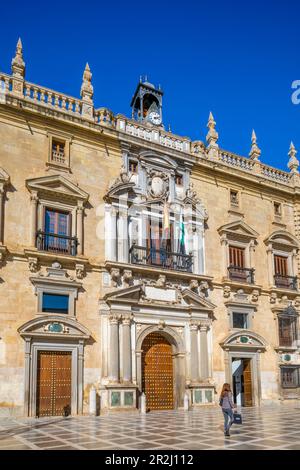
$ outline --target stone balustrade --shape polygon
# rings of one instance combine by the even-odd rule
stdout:
[[[106,108],[102,108],[104,107],[98,109],[94,111],[95,119],[95,123],[102,125],[105,125],[113,127],[115,126],[115,118],[113,112]]]
[[[2,73],[0,73],[0,93],[4,93],[9,92],[12,90],[12,77],[9,75]]]
[[[96,125],[111,127],[127,134],[144,140],[150,142],[159,144],[170,149],[192,154],[201,159],[207,158],[206,147],[202,141],[197,141],[191,142],[189,138],[177,136],[160,128],[151,128],[126,117],[122,115],[115,116],[112,111],[103,107],[93,110],[93,118]],[[87,117],[82,114],[83,105],[83,101],[74,97],[53,91],[53,90],[25,81],[23,83],[23,96],[25,101],[34,103],[75,116],[80,116],[84,119]],[[220,162],[230,167],[234,167],[253,174],[260,175],[270,180],[279,182],[283,184],[291,184],[291,173],[283,171],[242,156],[218,148],[217,158]],[[4,73],[0,73],[0,102],[5,102],[4,96],[13,94],[13,76]]]
[[[54,109],[58,109],[62,111],[79,115],[81,114],[82,106],[82,101],[73,97],[64,94],[58,93],[50,89],[38,86],[34,84],[28,82],[24,82],[24,96],[26,100],[32,101],[36,103],[45,105]]]
[[[267,165],[261,164],[261,172],[265,177],[278,181],[282,183],[289,183],[290,178],[290,174],[281,170],[272,167]]]
[[[162,145],[172,149],[177,150],[184,152],[190,152],[191,146],[191,141],[187,138],[180,138],[180,137],[165,131],[162,129],[156,128],[152,129],[147,127],[142,124],[129,119],[123,116],[117,116],[117,128],[121,131],[138,138]]]
[[[240,168],[244,170],[251,171],[252,171],[254,166],[254,162],[248,158],[237,155],[233,153],[222,150],[220,150],[219,155],[219,159],[224,163],[228,165]]]

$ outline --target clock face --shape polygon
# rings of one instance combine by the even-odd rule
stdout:
[[[156,125],[160,125],[161,123],[161,118],[159,113],[153,111],[151,112],[150,113],[148,117],[149,121]]]

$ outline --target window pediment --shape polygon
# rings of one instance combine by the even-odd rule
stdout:
[[[188,289],[186,289],[182,292],[182,296],[184,300],[188,305],[192,305],[203,309],[212,311],[212,310],[216,308],[216,306],[211,302],[204,297],[203,297],[192,291]]]
[[[49,338],[49,336],[67,339],[87,339],[91,338],[91,334],[89,330],[74,319],[68,318],[63,318],[58,315],[49,315],[46,317],[42,317],[31,320],[22,325],[18,330],[19,334],[24,338],[37,337],[45,337]]]
[[[299,242],[297,238],[293,235],[287,231],[282,230],[279,230],[274,232],[263,242],[267,245],[272,244],[273,248],[284,249],[299,249]]]
[[[232,333],[224,338],[220,344],[223,349],[244,349],[265,350],[267,345],[267,344],[264,338],[250,330],[243,330],[237,331]]]
[[[176,162],[172,159],[164,155],[163,156],[155,154],[154,152],[150,151],[144,151],[139,154],[140,160],[144,162],[147,166],[151,166],[159,168],[159,169],[164,168],[168,170],[168,171],[172,170],[176,170],[178,166]]]
[[[238,239],[238,238],[242,239],[246,241],[250,241],[252,239],[256,239],[259,235],[258,233],[247,224],[244,222],[240,220],[241,221],[237,221],[231,222],[222,226],[218,229],[218,233],[221,235],[225,235],[227,238],[232,239]]]
[[[26,185],[30,192],[36,191],[38,195],[42,195],[58,197],[67,197],[77,201],[80,200],[83,202],[87,201],[89,197],[88,193],[87,193],[81,189],[72,182],[68,180],[64,177],[60,175],[54,175],[38,178],[30,179],[26,181]]]

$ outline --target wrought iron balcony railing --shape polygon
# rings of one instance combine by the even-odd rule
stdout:
[[[243,268],[235,266],[229,266],[228,269],[229,279],[233,280],[234,281],[246,283],[250,284],[254,284],[254,268]]]
[[[281,288],[292,290],[297,290],[297,276],[286,276],[277,274],[276,273],[274,277],[275,285],[276,287]]]
[[[37,233],[37,246],[38,250],[56,253],[66,254],[76,256],[77,250],[78,241],[76,237],[73,237],[44,232],[39,230]]]
[[[189,272],[192,272],[193,259],[192,255],[188,255],[174,252],[170,252],[163,248],[158,249],[142,247],[143,246],[132,245],[129,251],[131,263],[136,264],[148,265],[155,266],[167,269]]]

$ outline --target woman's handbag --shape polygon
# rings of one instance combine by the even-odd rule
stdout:
[[[234,412],[233,415],[233,423],[236,424],[242,424],[242,415],[240,413]]]

